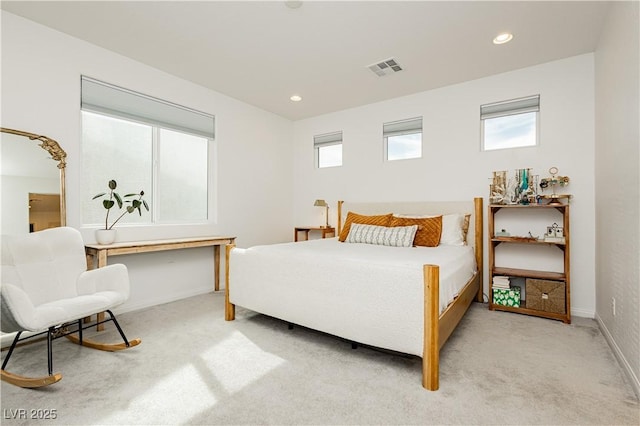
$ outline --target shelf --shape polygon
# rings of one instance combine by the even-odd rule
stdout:
[[[550,280],[561,281],[566,281],[566,273],[556,272],[543,271],[520,269],[516,268],[498,267],[494,267],[492,275],[497,275],[515,277],[530,278]]]
[[[567,323],[571,323],[570,276],[570,208],[568,204],[532,204],[528,205],[512,204],[490,204],[488,211],[488,233],[490,237],[488,246],[489,282],[489,309],[528,315],[550,319],[559,320]],[[493,303],[493,276],[505,276],[513,278],[545,280],[563,283],[564,289],[564,307],[565,313],[560,314],[543,310],[527,308],[525,300],[521,300],[520,307],[506,306]],[[562,217],[561,222],[564,232],[564,241],[554,242],[520,236],[496,236],[496,228],[501,229],[497,225],[502,221],[520,218],[520,229],[529,221],[536,221],[540,216],[547,219],[551,216],[555,217],[559,212]],[[504,242],[521,254],[531,252],[544,252],[555,256],[560,255],[563,262],[560,272],[496,266],[496,249]],[[498,263],[505,265],[510,262],[506,258],[498,259]],[[541,300],[540,306],[532,304],[539,308],[546,309],[545,301]],[[546,248],[554,245],[559,251]],[[526,284],[521,295],[526,296]],[[536,299],[543,296],[536,293]],[[526,262],[520,266],[527,266]]]
[[[556,209],[562,213],[569,212],[569,204],[530,204],[526,205],[518,204],[503,204],[505,205],[497,204],[491,204],[489,207],[490,211],[494,213],[504,208],[505,209]]]
[[[570,323],[570,317],[566,314],[562,314],[551,312],[536,310],[523,307],[512,307],[500,305],[495,304],[491,302],[489,308],[491,310],[510,312],[534,316],[551,319],[560,320],[566,323]],[[522,300],[522,304],[526,301]]]
[[[562,209],[570,207],[568,204],[530,204],[526,205],[520,204],[490,204],[490,209],[511,208],[558,208]]]
[[[500,243],[505,242],[510,243],[533,244],[551,245],[562,246],[566,245],[566,241],[564,242],[553,242],[537,239],[526,239],[523,237],[494,237],[490,239],[493,242]]]

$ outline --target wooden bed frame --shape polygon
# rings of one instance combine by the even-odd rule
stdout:
[[[432,391],[439,390],[439,351],[450,336],[474,299],[479,302],[483,302],[483,198],[474,198],[474,212],[473,216],[474,224],[473,240],[477,267],[477,272],[467,283],[456,299],[447,307],[443,313],[439,315],[439,265],[423,265],[424,303],[424,325],[422,383],[423,387]],[[230,253],[236,245],[231,244],[226,246],[225,306],[225,321],[231,321],[235,319],[235,305],[229,302],[229,267]],[[342,226],[342,201],[338,201],[338,236]]]

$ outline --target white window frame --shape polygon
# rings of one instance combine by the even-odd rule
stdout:
[[[540,107],[540,94],[526,97],[486,104],[480,106],[481,142],[481,151],[492,151],[506,149],[526,148],[538,146],[539,142],[540,126],[540,119],[539,115]],[[535,113],[535,137],[533,143],[526,145],[521,145],[507,146],[495,148],[487,148],[487,143],[485,131],[485,120],[518,115],[529,113]]]
[[[314,136],[314,157],[315,167],[319,169],[329,168],[336,167],[341,167],[343,164],[343,158],[342,156],[340,164],[325,166],[320,165],[320,150],[327,147],[339,145],[342,151],[343,139],[343,131],[338,131]]]
[[[423,117],[417,117],[390,122],[383,123],[383,143],[384,157],[385,161],[397,161],[417,159],[422,158],[423,154]],[[420,136],[420,155],[415,157],[400,158],[394,159],[389,159],[389,146],[388,137],[398,136],[413,135],[418,133]]]
[[[192,225],[215,224],[217,221],[216,164],[217,151],[215,141],[215,116],[156,98],[86,77],[81,76],[81,111],[152,127],[152,156],[149,160],[152,165],[152,188],[144,188],[146,192],[151,193],[152,205],[150,205],[150,221],[139,225],[180,225]],[[158,199],[157,192],[158,172],[159,136],[161,129],[163,129],[207,139],[207,208],[206,217],[203,221],[181,220],[159,222],[156,212]],[[97,224],[85,223],[83,217],[83,226],[93,226]]]

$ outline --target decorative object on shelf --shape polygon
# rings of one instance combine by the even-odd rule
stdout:
[[[516,169],[516,191],[514,195],[514,202],[520,204],[526,205],[535,203],[536,199],[536,190],[537,186],[534,182],[537,178],[537,176],[532,175],[530,167],[526,169]]]
[[[507,199],[507,171],[494,171],[492,181],[490,184],[490,203],[495,204],[506,204],[508,200]]]
[[[562,204],[561,199],[566,198],[568,202],[572,195],[566,194],[556,194],[556,186],[560,186],[563,187],[569,184],[570,180],[568,176],[558,176],[559,171],[557,167],[551,167],[549,170],[549,174],[551,174],[551,177],[541,179],[540,184],[540,188],[544,191],[546,188],[551,187],[552,194],[548,196],[543,194],[542,198],[549,199],[549,204],[553,205],[557,205]]]
[[[511,307],[520,307],[521,303],[521,288],[518,286],[514,286],[507,289],[497,288],[494,285],[493,290],[493,304]]]
[[[516,236],[510,237],[510,241],[511,240],[514,242],[531,242],[538,241],[538,238],[534,236],[529,233],[529,236]]]
[[[526,303],[526,307],[530,309],[534,309],[546,312],[561,314],[565,314],[565,299],[566,295],[564,282],[548,280],[527,278],[525,282],[525,288],[527,296]]]
[[[538,199],[537,189],[538,185],[538,175],[533,175],[531,168],[519,169],[515,170],[515,175],[508,180],[507,171],[494,171],[490,186],[490,200],[491,204],[521,204],[526,205],[536,203]]]
[[[555,223],[551,226],[547,227],[547,231],[545,235],[544,241],[549,242],[565,243],[564,233],[564,229]]]
[[[108,180],[109,191],[95,195],[92,199],[101,198],[108,194],[108,198],[102,200],[102,205],[107,211],[105,217],[105,223],[104,228],[96,230],[96,239],[101,244],[111,244],[115,239],[115,231],[113,228],[118,221],[123,218],[125,214],[132,213],[137,210],[140,216],[142,215],[142,207],[149,211],[148,203],[143,199],[144,191],[137,193],[133,193],[127,194],[122,197],[115,191],[118,183],[114,180]],[[116,220],[109,225],[109,214],[111,209],[117,204],[120,210],[125,203],[129,204]],[[137,196],[137,198],[123,201],[123,198],[132,198]],[[100,232],[102,231],[113,231],[111,232]]]
[[[510,289],[510,278],[507,276],[494,276],[492,281],[494,290],[495,289]]]
[[[328,218],[328,214],[329,206],[324,199],[316,199],[314,203],[314,206],[319,207],[325,207],[326,211],[325,212],[325,225],[321,226],[321,228],[327,228],[329,227]]]
[[[501,229],[501,231],[495,233],[495,236],[498,237],[509,237],[510,235],[510,233],[505,230],[507,229]]]

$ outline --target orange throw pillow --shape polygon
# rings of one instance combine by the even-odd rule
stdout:
[[[414,246],[418,246],[435,247],[439,245],[442,231],[442,216],[435,216],[437,217],[419,218],[392,217],[389,226],[393,227],[398,226],[403,226],[418,225],[418,229],[414,241]]]
[[[340,242],[344,242],[349,234],[351,223],[356,223],[361,224],[381,226],[388,226],[392,218],[392,213],[387,214],[383,215],[377,215],[369,216],[357,214],[350,211],[347,215],[344,225],[340,233],[339,240]]]

